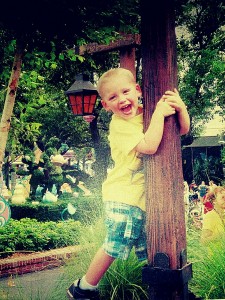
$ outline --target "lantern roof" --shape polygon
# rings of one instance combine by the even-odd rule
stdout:
[[[65,93],[66,94],[71,94],[80,93],[85,91],[86,92],[95,93],[96,91],[96,95],[98,93],[96,88],[89,80],[89,76],[86,74],[79,74],[75,76],[75,81],[72,85]]]

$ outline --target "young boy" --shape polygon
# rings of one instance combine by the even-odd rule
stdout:
[[[165,92],[157,104],[147,131],[143,134],[143,112],[138,100],[142,94],[140,86],[136,83],[134,77],[130,71],[122,68],[112,69],[103,74],[98,83],[97,88],[104,108],[113,113],[109,131],[109,138],[112,158],[114,161],[114,167],[108,176],[102,187],[103,199],[105,207],[105,222],[107,230],[105,241],[94,257],[85,275],[80,279],[76,280],[68,289],[67,294],[69,299],[98,299],[99,295],[97,287],[99,282],[112,263],[116,258],[127,259],[132,248],[135,247],[135,251],[139,260],[145,260],[147,257],[145,225],[145,216],[144,175],[142,171],[142,165],[141,154],[153,154],[157,151],[163,135],[164,125],[165,118],[176,113],[177,113],[180,126],[180,134],[186,134],[189,130],[190,122],[188,113],[185,104],[179,96],[177,90]]]

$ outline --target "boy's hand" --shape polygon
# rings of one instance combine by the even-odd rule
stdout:
[[[161,98],[158,102],[156,106],[155,112],[158,113],[162,114],[165,117],[167,117],[176,113],[176,111],[174,107],[166,102],[165,102],[163,98]]]
[[[178,92],[176,88],[175,87],[174,91],[166,91],[162,98],[165,102],[166,103],[176,110],[177,114],[178,112],[178,117],[180,128],[180,134],[183,135],[188,133],[190,129],[190,118],[186,107],[184,102],[183,101],[180,97]]]
[[[162,99],[177,111],[178,113],[186,109],[185,103],[183,101],[180,97],[180,96],[176,88],[175,87],[174,91],[166,91],[164,95],[163,94]]]

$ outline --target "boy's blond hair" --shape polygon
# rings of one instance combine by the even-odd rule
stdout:
[[[111,69],[105,72],[100,78],[97,85],[97,90],[100,96],[102,97],[102,88],[105,83],[111,80],[113,80],[113,77],[122,76],[127,77],[130,81],[131,82],[135,84],[135,79],[132,73],[132,72],[127,69],[123,68],[113,68],[115,69]]]

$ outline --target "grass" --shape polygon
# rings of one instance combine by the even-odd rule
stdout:
[[[10,288],[6,289],[0,288],[0,300],[66,300],[66,289],[74,280],[83,276],[92,258],[104,239],[104,231],[103,220],[101,217],[94,225],[83,227],[81,232],[83,251],[79,253],[76,257],[70,259],[64,267],[58,276],[54,278],[50,278],[51,282],[45,289],[44,295],[41,285],[36,282],[33,287],[25,292],[24,288],[20,282],[20,277],[14,279],[18,290],[17,296],[11,297]],[[225,299],[225,240],[221,240],[220,244],[216,244],[210,248],[203,247],[199,243],[200,230],[190,226],[187,235],[187,241],[188,261],[192,263],[193,269],[193,277],[189,283],[189,289],[198,297],[202,299]],[[116,260],[112,265],[100,283],[100,291],[103,300],[143,300],[148,299],[147,288],[142,282],[142,268],[144,263],[139,263],[133,251],[127,261]]]
[[[187,235],[187,241],[188,261],[192,263],[193,271],[193,277],[189,283],[189,290],[202,299],[225,299],[225,240],[221,240],[219,244],[213,246],[209,249],[200,245],[199,240],[201,230],[190,225]],[[144,264],[138,261],[133,251],[127,261],[117,260],[114,262],[100,283],[100,291],[103,300],[143,300],[148,299],[147,288],[142,282],[142,268]],[[68,281],[67,286],[75,279],[81,277],[87,269],[90,262],[96,251],[103,241],[104,235],[104,228],[102,220],[99,220],[96,225],[88,228],[84,228],[83,236],[83,245],[85,245],[85,250],[76,259],[71,261],[66,267],[67,280],[64,277],[64,281]],[[54,298],[53,300],[64,299],[62,298]]]
[[[133,251],[127,261],[117,260],[114,262],[100,283],[100,290],[102,299],[107,300],[147,300],[146,287],[142,287],[142,275],[141,275],[143,263],[139,263]],[[95,225],[82,228],[82,239],[81,243],[84,250],[78,254],[75,258],[68,260],[63,272],[60,276],[54,283],[54,287],[51,292],[51,297],[49,297],[49,292],[46,298],[29,298],[33,300],[62,300],[66,299],[65,294],[66,289],[74,280],[83,276],[95,253],[102,243],[104,236],[104,230],[103,221],[101,218]],[[23,298],[16,300],[24,300]]]
[[[142,268],[145,263],[143,262],[139,262],[136,257],[134,252],[131,252],[129,259],[125,261],[120,260],[116,260],[103,278],[101,282],[100,288],[102,292],[103,299],[119,300],[131,300],[129,299],[137,300],[141,300],[148,299],[147,286],[142,285]]]
[[[189,248],[188,246],[190,261],[192,262],[193,270],[193,277],[189,284],[189,287],[194,294],[199,297],[206,300],[211,299],[225,299],[225,238],[221,238],[219,243],[210,244],[212,245],[207,247],[201,245],[196,238],[199,234],[195,232],[191,232],[189,235]]]

